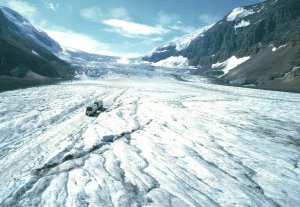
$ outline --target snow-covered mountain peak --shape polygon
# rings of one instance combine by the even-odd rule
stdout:
[[[2,6],[0,6],[0,9],[3,13],[7,20],[9,20],[13,25],[17,26],[17,29],[21,30],[19,31],[20,35],[23,34],[27,35],[28,36],[33,36],[34,38],[34,34],[37,30],[27,19],[19,14],[15,11],[9,8]]]
[[[15,11],[9,8],[4,6],[0,6],[0,9],[3,13],[7,19],[14,23],[20,25],[18,24],[25,25],[31,25],[27,19],[20,15]]]
[[[212,25],[205,26],[191,33],[187,34],[182,37],[178,38],[171,42],[162,46],[162,48],[167,47],[172,45],[176,46],[176,50],[180,51],[188,47],[191,42],[195,39],[199,37],[204,36],[205,32],[210,29],[210,28],[214,26],[214,24],[210,24]]]
[[[46,49],[54,53],[58,53],[61,49],[60,45],[52,39],[44,32],[41,30],[39,30],[32,25],[27,19],[15,11],[9,8],[2,6],[0,6],[0,10],[3,14],[6,19],[10,22],[9,26],[9,30],[15,35],[29,39]]]

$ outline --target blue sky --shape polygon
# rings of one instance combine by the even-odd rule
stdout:
[[[261,0],[153,0],[60,0],[0,0],[1,4],[9,7],[17,11],[26,17],[33,25],[46,31],[52,38],[56,40],[62,45],[94,53],[102,54],[128,56],[133,56],[145,54],[157,47],[169,41],[207,25],[215,22],[235,8],[241,6],[257,3]]]

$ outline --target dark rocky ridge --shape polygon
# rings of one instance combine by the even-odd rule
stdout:
[[[18,83],[23,82],[22,79],[26,75],[29,70],[39,75],[51,78],[69,78],[73,76],[73,70],[70,66],[70,64],[60,59],[55,55],[53,53],[61,51],[61,47],[45,33],[37,30],[23,17],[11,9],[1,6],[0,9],[0,74],[2,81],[6,80],[17,80],[13,88],[18,88]],[[38,82],[36,77],[32,77],[30,78],[26,77],[26,85],[30,85],[29,81],[43,83],[47,79],[39,79]],[[19,80],[8,77],[16,77],[21,79]],[[23,83],[19,85],[22,87]]]
[[[268,0],[258,4],[249,6],[242,7],[247,10],[252,10],[254,13],[244,17],[236,19],[233,21],[227,21],[227,16],[218,22],[201,36],[195,39],[183,50],[176,50],[176,46],[171,44],[159,48],[151,55],[143,58],[143,60],[154,62],[159,61],[171,56],[183,56],[188,58],[190,65],[198,67],[197,73],[204,75],[219,75],[223,72],[218,68],[212,69],[212,64],[219,62],[223,62],[233,56],[240,57],[251,56],[251,59],[240,65],[221,78],[222,81],[237,85],[254,84],[260,88],[264,88],[288,90],[290,83],[294,86],[292,91],[300,91],[300,83],[297,75],[289,80],[284,80],[285,75],[296,67],[300,66],[300,4],[299,0]],[[251,22],[249,26],[238,28],[233,28],[243,20]],[[280,49],[272,53],[272,47],[279,47],[283,45],[287,46]]]

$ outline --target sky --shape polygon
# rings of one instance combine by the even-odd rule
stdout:
[[[26,0],[0,0],[0,4],[15,10],[25,17],[36,27],[43,30],[51,37],[64,46],[97,54],[124,56],[125,57],[132,57],[146,54],[159,46],[202,27],[216,22],[227,14],[236,7],[258,3],[261,0]]]

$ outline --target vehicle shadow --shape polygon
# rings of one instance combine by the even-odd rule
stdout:
[[[97,110],[101,113],[102,112],[105,112],[108,108],[103,107],[99,110]]]

